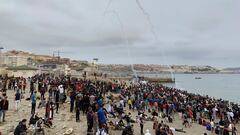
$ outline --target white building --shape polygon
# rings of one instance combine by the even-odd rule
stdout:
[[[10,67],[6,69],[7,71],[8,76],[21,77],[31,77],[39,73],[38,70],[39,69],[29,67],[27,66],[20,66],[16,67]]]
[[[3,64],[7,66],[14,67],[19,66],[23,66],[28,64],[28,58],[24,56],[12,55],[6,55],[2,58],[4,58],[4,63]]]

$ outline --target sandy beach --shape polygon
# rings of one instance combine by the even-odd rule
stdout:
[[[68,99],[64,106],[59,109],[59,114],[54,113],[53,126],[53,127],[49,129],[47,127],[45,130],[47,135],[63,135],[66,130],[73,127],[73,131],[72,135],[86,135],[87,126],[86,117],[85,115],[81,114],[80,119],[81,120],[78,124],[75,120],[75,113],[70,113],[69,108],[70,108],[69,99]],[[9,109],[6,114],[6,122],[0,124],[0,130],[2,133],[2,135],[8,135],[17,125],[19,121],[25,118],[25,119],[29,120],[31,115],[30,113],[31,107],[31,102],[29,101],[24,100],[26,99],[21,100],[21,106],[19,111],[15,111],[14,92],[13,90],[7,90],[7,92],[9,103]],[[165,123],[172,127],[180,129],[183,128],[186,133],[184,133],[174,132],[175,135],[201,135],[205,133],[212,134],[206,130],[206,128],[200,125],[193,123],[191,128],[185,128],[182,124],[182,119],[181,121],[176,113],[173,123]],[[148,128],[149,129],[151,134],[153,135],[155,134],[153,129],[152,128],[153,122],[147,121],[146,121],[144,125],[144,130],[145,132]],[[135,135],[139,135],[140,133],[140,128],[139,124],[135,123],[134,126],[134,133]],[[38,113],[39,111],[39,116],[44,116],[45,108],[36,109]],[[110,135],[117,135],[121,134],[121,131],[116,131],[110,130]],[[136,116],[136,110],[135,112],[129,111],[125,111],[127,112],[131,112],[132,116]],[[25,93],[25,97],[29,97],[29,93]],[[159,118],[159,121],[164,120]],[[39,103],[39,99],[37,102]]]

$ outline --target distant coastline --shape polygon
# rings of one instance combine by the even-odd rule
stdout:
[[[156,73],[156,74],[160,73],[164,73],[187,74],[240,74],[240,67],[233,67],[220,69],[207,65],[171,65],[149,64],[135,64],[131,65],[127,64],[102,64],[96,63],[99,71],[101,72],[114,73],[123,73],[123,74],[136,72],[149,73]],[[63,58],[59,56],[61,55],[55,56],[53,52],[53,56],[49,55],[34,54],[29,52],[19,51],[15,50],[11,50],[4,53],[3,52],[3,56],[13,56],[27,59],[25,63],[30,64],[30,66],[34,65],[51,64],[57,64],[64,65],[62,64],[68,65],[70,69],[79,71],[88,68],[92,66],[92,61],[80,60],[73,60],[69,58]]]

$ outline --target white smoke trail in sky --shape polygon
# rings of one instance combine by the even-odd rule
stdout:
[[[107,12],[110,6],[113,1],[114,0],[109,0],[103,13],[104,17],[106,13]]]
[[[136,0],[137,5],[142,12],[146,18],[149,24],[151,29],[150,29],[156,41],[157,39],[158,41],[158,37],[155,31],[155,29],[150,17],[149,13],[147,12],[146,11],[141,4],[139,0]]]
[[[138,78],[136,70],[134,68],[133,61],[130,49],[130,45],[129,40],[127,36],[125,28],[122,22],[118,13],[119,12],[114,11],[116,10],[110,10],[112,11],[108,11],[105,13],[110,13],[116,16],[117,19],[121,28],[121,30],[122,36],[125,41],[127,50],[128,58],[129,56],[129,61],[131,66],[131,70],[132,70],[136,79],[138,80]]]
[[[143,14],[146,18],[146,19],[148,22],[150,26],[150,29],[157,43],[158,43],[158,41],[159,39],[157,34],[156,34],[154,26],[151,20],[151,18],[149,14],[144,8],[141,3],[140,0],[136,0],[137,5],[140,10],[141,10]],[[163,57],[164,63],[169,67],[171,75],[172,80],[173,79],[175,78],[174,75],[173,70],[169,64],[167,64],[164,51],[163,52],[163,48],[161,48],[161,52]]]

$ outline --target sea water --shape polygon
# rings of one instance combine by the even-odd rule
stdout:
[[[240,74],[176,74],[175,76],[175,80],[176,80],[175,84],[165,84],[165,85],[181,89],[186,90],[191,93],[193,93],[211,96],[209,97],[221,98],[225,100],[229,100],[232,102],[240,103]],[[202,79],[196,79],[196,77],[200,77]]]

